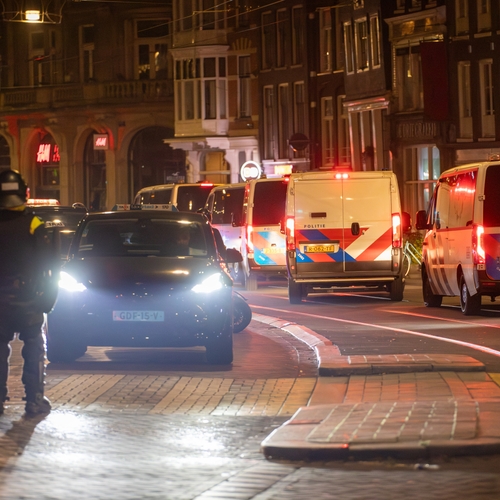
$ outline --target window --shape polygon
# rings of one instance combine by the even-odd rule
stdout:
[[[335,55],[335,70],[343,70],[345,66],[345,47],[344,36],[342,27],[342,23],[340,22],[339,9],[333,9],[335,24],[334,23],[335,32],[335,41],[334,45]]]
[[[491,0],[477,0],[478,29],[479,32],[483,31],[487,31],[491,30]]]
[[[94,78],[94,53],[95,47],[94,40],[95,32],[94,25],[84,25],[79,28],[80,56],[80,69],[81,81],[87,82]]]
[[[262,69],[269,69],[274,66],[275,52],[275,45],[274,26],[273,17],[272,13],[269,12],[262,15]]]
[[[292,65],[298,65],[303,63],[304,41],[304,31],[303,27],[304,15],[302,7],[294,7],[292,10]]]
[[[249,54],[238,58],[239,93],[239,118],[251,116],[251,77],[250,73],[251,63]]]
[[[458,63],[458,79],[459,101],[459,134],[461,138],[473,138],[471,100],[470,75],[470,61],[462,61]]]
[[[279,141],[278,145],[280,158],[286,158],[289,156],[288,152],[289,126],[289,105],[288,84],[281,84],[278,88],[279,111],[278,132]]]
[[[411,5],[412,9],[421,8],[422,3],[421,0],[411,0]]]
[[[322,167],[328,167],[333,168],[335,161],[334,138],[334,120],[333,97],[325,97],[321,99],[321,114],[322,124],[321,128],[322,138]]]
[[[43,32],[32,32],[30,36],[30,51],[29,55],[30,67],[30,82],[32,86],[37,86],[50,83],[49,81],[48,66],[46,62],[45,45],[45,37]]]
[[[332,63],[333,59],[332,46],[332,13],[331,9],[322,9],[319,11],[320,47],[320,72],[324,73],[332,71],[333,68]]]
[[[357,71],[365,71],[369,69],[369,59],[368,61],[369,54],[367,22],[364,18],[363,20],[357,20],[355,23],[356,51],[356,63]]]
[[[482,131],[482,137],[487,138],[494,137],[495,133],[493,91],[492,68],[492,60],[490,59],[479,61],[480,81],[481,113]]]
[[[352,24],[349,22],[344,23],[344,40],[345,52],[346,68],[346,72],[349,74],[354,72],[354,52],[353,35]]]
[[[200,118],[200,105],[201,101],[200,96],[200,59],[187,59],[176,61],[176,74],[175,72],[177,100],[180,105],[176,106],[177,120],[191,120]]]
[[[405,4],[406,0],[397,0],[396,3],[396,9],[399,10],[404,10],[405,8]]]
[[[370,32],[371,44],[370,42],[371,50],[371,58],[372,68],[380,67],[381,63],[380,50],[380,35],[379,20],[378,15],[370,16]]]
[[[306,116],[305,87],[304,82],[295,82],[294,85],[294,133],[305,133]]]
[[[398,97],[399,111],[409,111],[423,109],[423,86],[421,74],[420,47],[416,46],[410,47],[401,47],[396,49],[396,88]]]
[[[135,78],[142,80],[157,79],[166,79],[168,75],[168,50],[169,20],[164,19],[158,20],[141,20],[136,22],[136,63]]]
[[[351,165],[350,127],[348,115],[343,105],[345,96],[340,95],[337,99],[338,144],[339,154],[339,165]]]
[[[269,86],[264,88],[264,159],[274,159],[274,106],[273,87]]]
[[[216,85],[216,57],[211,57],[209,58],[204,58],[203,61],[204,93],[204,100],[205,108],[204,119],[217,119],[217,108]]]
[[[277,12],[277,67],[281,67],[285,66],[286,56],[286,18],[287,18],[285,10],[281,10]]]
[[[469,19],[468,0],[455,0],[456,24],[456,35],[470,32],[469,31]]]

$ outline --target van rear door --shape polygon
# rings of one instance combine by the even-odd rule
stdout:
[[[483,241],[486,270],[487,276],[493,280],[500,280],[500,198],[498,194],[498,187],[500,184],[500,164],[489,165],[486,171],[484,187],[483,219],[484,231]]]
[[[297,180],[295,184],[295,222],[297,275],[304,273],[316,273],[328,275],[351,274],[369,271],[390,271],[392,266],[392,229],[391,180],[389,176],[370,178],[356,178],[352,175],[345,179],[309,179],[305,181]]]

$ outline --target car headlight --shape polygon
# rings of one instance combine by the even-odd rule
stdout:
[[[195,293],[211,293],[215,291],[220,290],[223,286],[223,282],[221,273],[217,273],[211,275],[206,278],[200,283],[194,286],[192,289]]]
[[[59,287],[65,290],[72,292],[81,292],[87,289],[84,284],[79,282],[73,277],[66,272],[61,270],[60,274]]]

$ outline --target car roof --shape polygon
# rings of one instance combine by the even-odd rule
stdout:
[[[189,212],[184,212],[165,210],[122,210],[118,211],[98,212],[89,213],[85,218],[85,221],[97,220],[132,219],[143,219],[159,218],[173,220],[186,220],[194,222],[198,222],[204,224],[208,222],[205,216],[201,214]]]

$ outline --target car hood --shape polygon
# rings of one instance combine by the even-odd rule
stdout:
[[[224,274],[226,284],[231,285],[230,278],[222,271],[220,266],[216,261],[195,258],[142,257],[122,257],[106,258],[102,257],[70,261],[62,269],[88,288],[111,289],[122,289],[137,286],[168,286],[178,288],[190,288],[212,274],[218,272]]]

